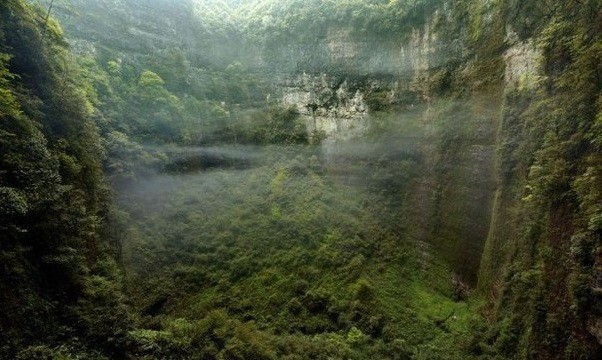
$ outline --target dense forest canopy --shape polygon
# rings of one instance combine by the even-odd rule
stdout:
[[[0,1],[0,359],[599,359],[602,354],[602,64],[602,3],[598,0],[564,1],[460,0],[5,0]]]

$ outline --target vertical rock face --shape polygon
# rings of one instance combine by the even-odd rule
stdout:
[[[507,182],[504,181],[505,176],[501,171],[511,160],[508,152],[500,151],[496,162],[497,170],[496,188],[494,192],[494,201],[492,205],[492,215],[479,271],[479,287],[482,291],[490,293],[497,293],[501,291],[500,286],[504,265],[508,260],[507,255],[507,241],[519,236],[518,229],[522,226],[521,221],[516,215],[516,209],[517,205],[515,195]],[[533,39],[521,41],[510,27],[506,31],[506,41],[510,46],[503,52],[504,68],[503,88],[505,93],[521,91],[533,91],[541,77],[539,62],[542,55],[535,45]],[[507,111],[515,105],[511,103],[505,112],[500,114],[501,123],[498,132],[497,145],[500,150],[511,144],[515,144],[520,141],[514,133],[516,126],[525,126],[513,123],[515,115],[513,111]]]
[[[439,62],[447,61],[444,55],[440,53],[440,48],[437,35],[431,28],[432,24],[427,22],[424,28],[418,29],[413,29],[408,41],[402,45],[399,56],[400,60],[399,62],[402,67],[402,71],[413,73],[417,71],[426,71],[441,64]]]
[[[471,283],[475,284],[481,251],[487,235],[494,183],[495,135],[499,120],[501,101],[494,95],[477,94],[462,100],[440,99],[435,92],[442,82],[440,69],[450,63],[457,62],[462,50],[460,42],[448,43],[434,29],[434,20],[425,22],[424,27],[414,29],[404,41],[379,43],[378,49],[363,41],[354,42],[349,30],[337,28],[329,31],[325,43],[332,63],[353,64],[368,74],[359,79],[353,74],[345,74],[345,65],[338,69],[344,74],[298,75],[288,76],[281,83],[281,104],[294,107],[305,118],[308,130],[321,132],[326,138],[324,143],[325,151],[332,153],[335,146],[350,142],[365,141],[364,137],[381,115],[384,106],[388,113],[394,113],[394,127],[403,128],[415,124],[415,130],[405,135],[413,140],[391,139],[394,143],[387,151],[396,152],[394,146],[408,147],[422,160],[414,169],[418,175],[408,191],[401,220],[408,230],[407,238],[421,246],[443,254],[459,274]],[[432,19],[450,15],[448,10],[447,14],[438,12]],[[390,75],[384,76],[375,69],[383,70]]]
[[[532,40],[524,41],[518,41],[515,37],[516,35],[510,29],[507,38],[513,45],[503,54],[505,65],[505,74],[504,79],[506,88],[530,89],[534,88],[540,75],[538,67],[538,60],[542,56],[541,52],[537,49]]]
[[[600,277],[600,212],[599,208],[600,130],[600,7],[592,2],[546,6],[539,2],[487,1],[445,2],[420,25],[410,29],[405,39],[375,43],[354,38],[347,29],[331,29],[318,55],[331,65],[321,76],[293,76],[283,83],[282,104],[295,106],[307,119],[308,129],[325,132],[327,149],[335,144],[360,139],[371,131],[384,110],[400,128],[412,124],[412,142],[401,139],[389,146],[411,148],[418,159],[412,183],[405,191],[400,222],[427,260],[429,253],[439,253],[464,278],[490,297],[492,320],[500,323],[499,338],[495,346],[510,357],[553,359],[560,358],[585,358],[600,351],[601,298],[597,282]],[[360,72],[362,82],[351,80]]]
[[[592,200],[600,202],[599,184],[599,178],[591,170],[600,167],[600,150],[599,135],[595,135],[600,112],[600,6],[557,3],[555,7],[528,7],[505,18],[505,39],[499,53],[504,62],[503,105],[497,140],[496,189],[489,231],[479,273],[479,289],[492,295],[495,317],[501,324],[500,333],[508,338],[500,346],[507,356],[548,359],[569,358],[598,358],[601,352],[600,325],[602,297],[596,290],[597,267],[600,262],[600,226],[598,221],[599,207],[592,207]]]
[[[326,41],[331,60],[334,62],[343,61],[349,61],[355,58],[358,54],[358,44],[352,40],[349,29],[329,29]]]
[[[364,92],[359,89],[350,89],[347,81],[340,82],[335,78],[326,75],[314,76],[304,74],[285,80],[282,84],[282,105],[295,108],[305,119],[309,133],[316,131],[323,133],[328,143],[348,140],[363,133],[367,129],[368,108],[364,100]]]

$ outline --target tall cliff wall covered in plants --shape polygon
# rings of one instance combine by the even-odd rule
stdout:
[[[429,250],[444,257],[491,302],[486,313],[497,324],[492,331],[495,347],[510,357],[517,351],[520,358],[577,358],[599,351],[602,338],[600,303],[601,137],[601,4],[596,1],[572,2],[519,2],[510,0],[441,2],[407,18],[404,30],[394,29],[379,41],[369,41],[376,34],[353,33],[358,29],[341,25],[328,27],[317,46],[323,56],[318,60],[302,55],[313,51],[303,50],[289,59],[304,59],[308,62],[295,64],[296,69],[311,72],[314,63],[323,66],[317,70],[331,76],[332,86],[318,80],[289,82],[282,99],[315,118],[330,135],[343,139],[376,125],[386,112],[390,115],[388,127],[413,125],[414,151],[419,154],[418,171],[403,200],[406,205],[400,220],[406,224],[408,236],[433,248]],[[319,94],[330,94],[335,103],[321,100]],[[351,84],[357,91],[341,91]]]

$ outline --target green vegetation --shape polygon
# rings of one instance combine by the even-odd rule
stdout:
[[[0,3],[0,359],[591,359],[601,357],[600,239],[602,190],[601,3],[596,1],[296,0],[55,0],[48,18],[49,1],[6,0]]]
[[[134,303],[142,315],[141,326],[147,330],[137,330],[131,334],[140,346],[139,354],[159,358],[177,350],[181,357],[304,358],[406,358],[414,355],[426,358],[465,358],[472,338],[470,329],[483,321],[474,311],[474,304],[453,301],[449,269],[442,263],[433,264],[437,272],[425,274],[414,245],[399,236],[394,217],[395,209],[384,206],[380,195],[370,193],[368,188],[345,185],[329,176],[312,149],[270,147],[261,150],[261,163],[248,170],[214,170],[184,177],[163,176],[139,182],[124,190],[121,201],[132,218],[123,251]]]
[[[0,347],[0,358],[32,358],[62,351],[49,348],[48,344],[65,344],[65,351],[76,353],[87,348],[108,354],[119,354],[129,327],[128,314],[120,302],[121,292],[120,270],[115,263],[115,239],[108,234],[112,209],[102,170],[103,150],[97,128],[92,119],[93,109],[85,91],[80,85],[78,69],[65,44],[58,24],[52,19],[45,28],[41,11],[19,0],[0,3],[0,82],[1,90],[0,113],[0,205],[1,231],[0,256],[2,265],[0,272],[0,331],[3,335]]]
[[[600,51],[602,43],[599,34],[592,33],[601,4],[587,1],[578,8],[568,3],[547,8],[551,21],[545,24],[537,23],[523,31],[542,31],[537,43],[542,52],[542,77],[533,89],[512,89],[506,96],[504,119],[507,123],[503,135],[506,139],[500,150],[502,183],[499,208],[505,212],[508,207],[517,214],[508,218],[518,223],[516,229],[508,234],[505,244],[496,243],[497,250],[509,258],[503,265],[490,254],[485,255],[505,268],[502,279],[504,286],[499,293],[499,333],[497,343],[501,352],[507,354],[518,353],[525,358],[553,358],[561,354],[568,358],[589,358],[600,349],[599,342],[589,337],[588,326],[600,300],[594,289],[598,287],[600,244],[600,180],[595,173],[601,168],[598,126],[600,89]],[[497,275],[484,272],[483,281],[490,282]],[[514,19],[513,26],[519,27],[526,14]],[[521,124],[529,124],[528,130]]]

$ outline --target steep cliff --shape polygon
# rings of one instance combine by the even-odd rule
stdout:
[[[483,42],[498,41],[497,50],[477,47],[463,22],[458,22],[462,9],[459,5],[446,3],[423,15],[417,26],[406,29],[405,35],[373,44],[358,34],[359,41],[354,41],[351,28],[329,28],[323,40],[301,52],[311,52],[316,47],[324,49],[327,67],[322,59],[316,62],[323,65],[323,74],[289,76],[282,84],[282,104],[295,106],[305,118],[310,131],[317,129],[326,135],[325,148],[330,149],[338,142],[361,142],[368,140],[402,148],[410,147],[421,161],[414,164],[412,185],[403,191],[403,212],[399,219],[407,229],[407,239],[433,247],[437,255],[446,258],[466,281],[475,284],[482,250],[487,237],[495,183],[495,154],[497,129],[501,121],[504,81],[504,61],[500,48],[504,46],[500,33],[484,34]],[[296,65],[302,70],[312,71],[312,66]],[[328,73],[329,65],[336,68],[335,73]],[[487,16],[493,17],[493,8]],[[382,136],[383,131],[391,136]]]
[[[321,58],[339,70],[329,77],[327,67],[319,69],[328,75],[301,76],[284,86],[283,103],[295,105],[308,119],[309,127],[322,129],[335,141],[358,141],[384,112],[396,114],[393,122],[403,127],[410,116],[417,124],[415,145],[421,157],[418,174],[404,199],[406,210],[400,220],[406,225],[408,238],[433,246],[432,251],[447,259],[457,271],[492,302],[488,317],[497,322],[494,345],[510,356],[517,350],[521,358],[587,357],[600,351],[600,150],[600,35],[601,3],[597,2],[525,5],[509,1],[443,2],[397,40],[387,39],[372,47],[360,36],[356,42],[350,28],[330,27],[318,47]],[[296,64],[300,70],[312,71],[312,65]],[[337,73],[342,69],[354,69],[348,75]],[[307,51],[297,50],[297,60]],[[359,72],[363,80],[353,82]],[[348,91],[350,83],[356,91]]]
[[[32,6],[21,0],[9,0],[0,3],[0,331],[0,359],[15,359],[64,358],[58,346],[66,343],[71,352],[89,358],[100,352],[116,357],[121,357],[130,317],[123,305],[120,270],[117,265],[117,238],[113,236],[112,207],[101,164],[104,150],[94,116],[94,108],[78,68],[74,63],[59,26],[54,19],[45,19],[41,8]]]

